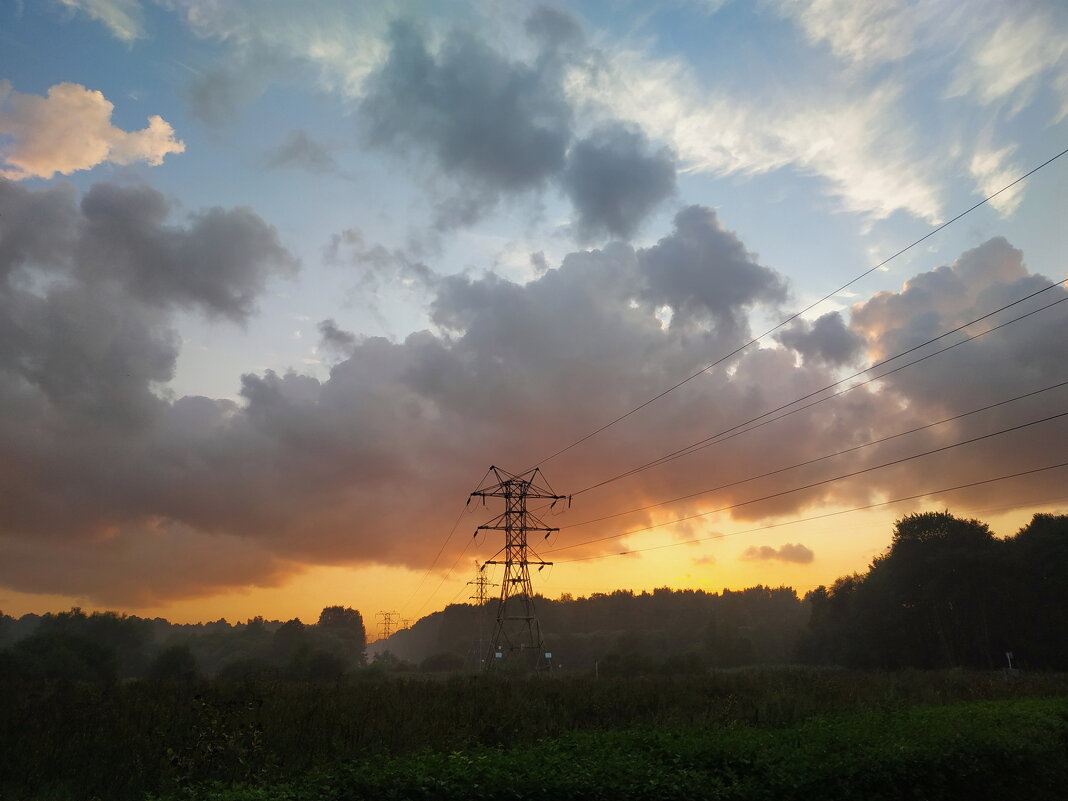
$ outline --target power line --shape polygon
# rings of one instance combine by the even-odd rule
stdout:
[[[470,498],[457,516],[448,533],[438,550],[431,564],[427,569],[416,586],[402,605],[403,608],[407,608],[421,588],[437,563],[444,550],[454,535],[461,519],[469,507]],[[489,472],[488,470],[480,480],[479,484],[484,481]]]
[[[439,583],[431,593],[415,611],[414,616],[417,617],[422,610],[439,591],[470,547],[472,540],[468,540],[463,548],[443,576]]]
[[[713,535],[676,542],[636,549],[632,549],[622,552],[563,560],[556,560],[556,564],[562,564],[616,557],[657,550],[764,531],[804,522],[809,522],[859,511],[863,511],[927,497],[934,494],[942,494],[1026,476],[1061,468],[1068,467],[1068,461],[1057,464],[945,488],[928,490],[918,494],[875,503],[802,518],[797,518],[784,522],[741,531]]]
[[[979,436],[923,452],[843,474],[830,478],[774,493],[746,501],[731,504],[715,509],[678,518],[674,520],[647,526],[553,549],[545,553],[552,553],[618,538],[654,529],[777,498],[828,484],[920,458],[1036,425],[1067,416],[1068,411],[1060,413]]]
[[[729,359],[783,327],[892,261],[960,219],[1068,153],[1068,149],[1065,149],[954,217],[929,232],[876,265],[866,270],[839,287],[808,306],[792,314],[774,326],[708,365],[591,432],[583,436],[551,454],[536,464],[543,465],[589,439],[606,430]]]
[[[691,454],[706,447],[720,443],[852,391],[904,369],[991,333],[1068,300],[1068,296],[999,324],[991,328],[940,349],[829,395],[770,419],[765,419],[796,404],[856,378],[870,371],[935,342],[1046,291],[1065,283],[1066,279],[1044,288],[920,344],[874,364],[853,374],[735,425],[650,461],[576,491],[571,496],[577,496],[643,471]]]
[[[1068,385],[1068,380],[978,408],[851,447],[760,474],[684,495],[635,508],[567,525],[561,528],[571,529],[679,502],[775,475],[886,442],[898,438],[999,407]]]

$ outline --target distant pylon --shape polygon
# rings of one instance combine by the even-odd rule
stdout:
[[[503,565],[500,600],[486,665],[490,666],[514,652],[534,654],[522,659],[537,668],[545,667],[549,658],[545,651],[539,624],[535,613],[529,565],[537,565],[540,570],[553,563],[541,560],[528,543],[527,536],[529,532],[544,532],[545,536],[558,529],[545,526],[527,507],[528,498],[551,500],[553,504],[566,497],[554,494],[537,467],[518,476],[491,465],[496,483],[479,487],[470,496],[485,498],[496,497],[504,499],[504,512],[476,530],[502,530],[505,535],[505,546],[486,564]]]
[[[395,611],[380,611],[375,615],[379,622],[379,639],[388,639],[394,631],[394,627],[400,617],[399,612]]]
[[[477,570],[475,579],[467,582],[467,585],[475,585],[475,594],[468,597],[480,607],[484,606],[487,600],[486,591],[487,587],[496,586],[500,586],[496,583],[490,582],[485,573],[485,565],[478,565],[476,560],[476,566]]]
[[[476,578],[466,584],[475,586],[475,594],[468,597],[477,603],[478,632],[477,655],[475,661],[477,669],[484,669],[486,656],[484,641],[484,633],[486,612],[485,607],[487,599],[486,591],[488,587],[500,585],[489,581],[485,571],[485,565],[479,565],[476,560]]]

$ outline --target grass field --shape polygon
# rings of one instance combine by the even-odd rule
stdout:
[[[27,685],[9,688],[0,711],[0,798],[142,800],[149,794],[168,799],[525,798],[901,798],[901,787],[922,787],[921,798],[983,798],[986,787],[1015,787],[1007,797],[1053,798],[1068,777],[1068,675],[1042,673],[1008,681],[998,673],[861,673],[785,669],[722,671],[707,676],[599,681],[590,678],[546,681],[459,677],[445,680],[354,678],[339,684],[235,683],[166,684],[134,682],[104,688],[87,685]]]

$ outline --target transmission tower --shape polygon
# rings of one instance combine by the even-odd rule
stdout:
[[[470,497],[503,498],[504,510],[499,516],[476,529],[504,531],[505,546],[483,564],[503,565],[504,569],[496,620],[487,661],[487,667],[517,652],[522,663],[538,668],[545,666],[550,658],[545,652],[539,624],[535,613],[529,566],[537,565],[539,570],[552,563],[541,560],[528,543],[528,533],[544,531],[545,537],[558,529],[545,526],[526,506],[529,499],[551,500],[553,504],[566,497],[554,494],[537,467],[518,476],[491,465],[490,472],[497,483],[480,486]]]
[[[467,582],[467,585],[475,585],[475,594],[468,597],[476,602],[479,607],[483,607],[487,600],[486,591],[487,587],[500,586],[496,583],[490,582],[485,573],[485,565],[479,566],[476,561],[477,572],[474,580]]]
[[[485,565],[478,565],[476,560],[476,578],[466,584],[475,586],[475,594],[468,597],[476,603],[478,608],[477,612],[478,626],[478,640],[475,661],[477,669],[484,669],[486,654],[484,644],[484,626],[486,614],[485,606],[487,601],[487,587],[500,586],[496,583],[490,582],[485,572]]]
[[[399,612],[395,611],[380,611],[376,614],[376,618],[379,622],[379,639],[388,639],[394,631],[395,624],[399,621],[400,617]]]

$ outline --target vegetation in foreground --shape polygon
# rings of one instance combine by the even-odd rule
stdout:
[[[572,734],[509,750],[480,747],[458,752],[422,754],[386,760],[352,763],[316,773],[299,782],[263,787],[193,787],[166,797],[175,801],[300,801],[524,799],[599,799],[621,801],[704,799],[715,801],[897,800],[904,798],[952,801],[1001,798],[1064,799],[1068,780],[1068,698],[962,703],[940,708],[918,707],[896,712],[869,712],[832,718],[816,718],[782,729],[733,727],[696,730],[639,730]]]
[[[142,800],[147,792],[176,797],[184,788],[202,789],[210,785],[263,787],[311,782],[317,772],[376,768],[390,760],[403,773],[457,751],[486,756],[498,750],[565,755],[546,743],[554,739],[576,743],[575,759],[583,747],[612,750],[624,731],[689,732],[695,737],[718,737],[725,731],[788,729],[842,716],[899,715],[915,707],[932,709],[982,701],[1060,698],[1061,708],[1068,697],[1068,674],[1032,674],[1010,679],[998,673],[938,672],[864,673],[812,669],[722,670],[708,675],[625,679],[510,680],[475,677],[446,679],[369,677],[338,683],[304,683],[269,681],[131,682],[103,688],[90,684],[30,683],[8,687],[0,717],[0,798]],[[984,734],[987,724],[966,714],[954,718],[964,745]],[[1018,727],[1026,728],[1027,711],[1041,708],[1021,705]],[[1046,735],[1044,730],[1027,733],[1027,741]]]
[[[898,520],[890,549],[862,576],[846,577],[801,599],[787,588],[715,593],[661,590],[638,596],[625,592],[544,603],[545,623],[571,667],[549,679],[462,674],[477,616],[492,607],[450,607],[434,621],[420,621],[407,636],[437,649],[414,671],[397,658],[366,664],[364,624],[358,610],[329,606],[314,626],[266,621],[186,627],[105,613],[0,619],[0,781],[0,799],[141,801],[150,793],[169,798],[449,798],[567,796],[628,798],[787,798],[828,787],[845,794],[818,796],[881,798],[874,787],[917,787],[922,798],[985,797],[983,792],[954,796],[961,784],[937,784],[936,776],[974,776],[977,788],[1008,786],[1041,798],[1065,770],[1068,674],[1033,672],[1068,668],[1068,516],[1038,515],[1014,537],[1000,541],[980,522],[929,512]],[[866,673],[824,668],[726,669],[734,665],[793,660],[897,671]],[[1012,677],[994,669],[1011,649],[1027,672]],[[656,756],[677,741],[676,762]],[[808,740],[826,743],[820,756],[806,750]]]

